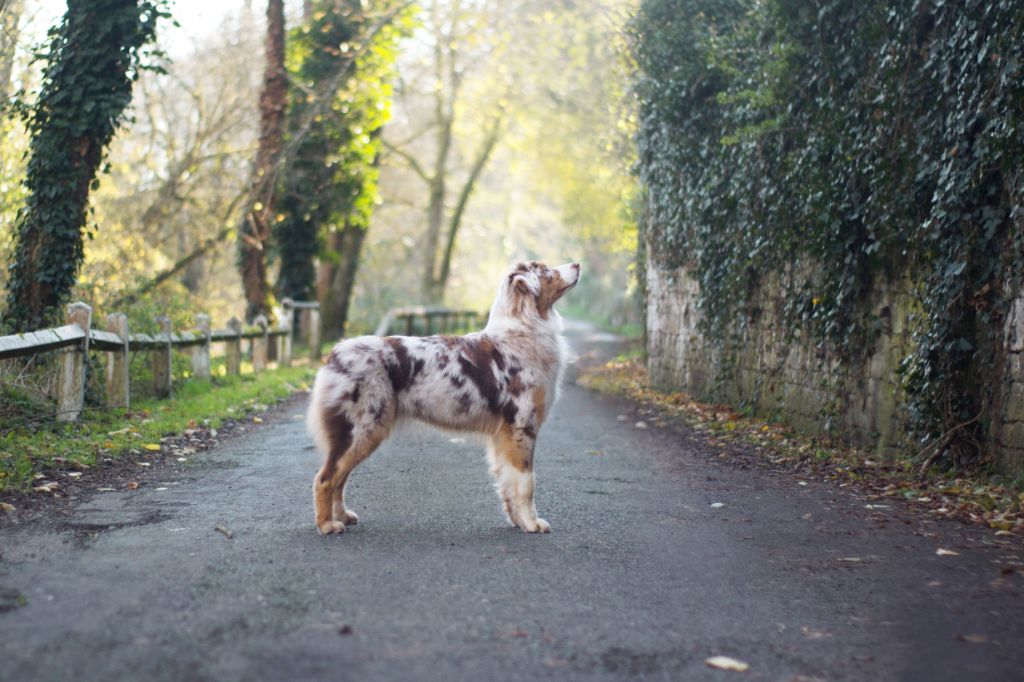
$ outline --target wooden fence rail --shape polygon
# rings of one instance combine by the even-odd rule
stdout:
[[[388,311],[374,333],[378,336],[385,336],[392,333],[399,333],[409,336],[420,335],[427,336],[436,333],[463,331],[476,325],[480,317],[476,311],[429,306],[414,306],[416,307],[395,308]]]
[[[228,374],[240,374],[242,340],[250,340],[252,365],[255,372],[263,371],[267,366],[271,341],[277,344],[276,356],[280,365],[287,366],[291,362],[294,331],[294,315],[298,309],[305,317],[311,356],[318,359],[321,345],[318,303],[284,300],[279,325],[273,329],[264,316],[257,318],[253,326],[245,326],[236,318],[232,318],[225,329],[211,330],[209,315],[196,315],[196,330],[173,332],[168,317],[157,318],[161,330],[155,334],[129,333],[126,315],[116,313],[107,316],[105,329],[93,329],[92,309],[87,304],[79,302],[68,305],[65,326],[0,337],[0,360],[29,356],[49,351],[62,350],[57,400],[57,420],[76,421],[84,404],[86,354],[91,350],[106,352],[107,405],[111,407],[130,407],[128,354],[135,351],[148,353],[154,378],[154,388],[158,397],[170,396],[172,388],[172,357],[175,350],[186,349],[190,352],[193,375],[200,378],[210,378],[210,348],[212,343],[224,343]]]

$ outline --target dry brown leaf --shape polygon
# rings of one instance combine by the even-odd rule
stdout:
[[[140,483],[136,481],[132,481],[126,484],[126,489],[131,490],[135,490],[139,488]]]
[[[4,502],[0,502],[0,510],[1,510],[7,513],[12,513],[16,511],[16,509],[13,505]]]

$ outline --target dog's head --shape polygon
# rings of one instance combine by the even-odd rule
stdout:
[[[492,313],[522,319],[539,318],[546,321],[552,315],[554,303],[579,281],[580,273],[580,266],[577,262],[554,267],[550,267],[535,261],[517,263],[503,279]]]

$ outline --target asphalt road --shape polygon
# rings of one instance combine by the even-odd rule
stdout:
[[[992,534],[954,522],[936,522],[897,507],[868,511],[856,494],[725,460],[686,429],[637,429],[634,405],[584,391],[570,382],[541,434],[536,462],[538,512],[553,525],[551,535],[527,535],[506,525],[478,444],[428,430],[410,430],[390,440],[352,476],[348,498],[361,522],[341,536],[320,537],[314,528],[310,486],[318,462],[293,405],[270,427],[237,437],[190,463],[187,475],[133,491],[100,493],[77,506],[70,518],[25,522],[0,528],[0,588],[9,607],[0,610],[0,676],[1,680],[483,680],[525,679],[778,680],[1012,680],[1024,671],[1024,583],[1020,545],[992,545]],[[730,656],[750,664],[746,673],[712,670],[703,661],[714,655]],[[594,346],[577,331],[577,345]],[[939,546],[960,556],[937,556]]]

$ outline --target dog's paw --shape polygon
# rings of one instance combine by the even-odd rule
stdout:
[[[340,521],[327,521],[320,525],[318,529],[321,535],[338,534],[345,532],[345,523]]]
[[[545,520],[538,517],[532,521],[526,521],[519,525],[524,532],[531,533],[550,533],[551,529],[549,524]]]
[[[345,525],[356,525],[359,521],[357,514],[350,510],[346,510],[344,516],[345,516],[344,521]]]

